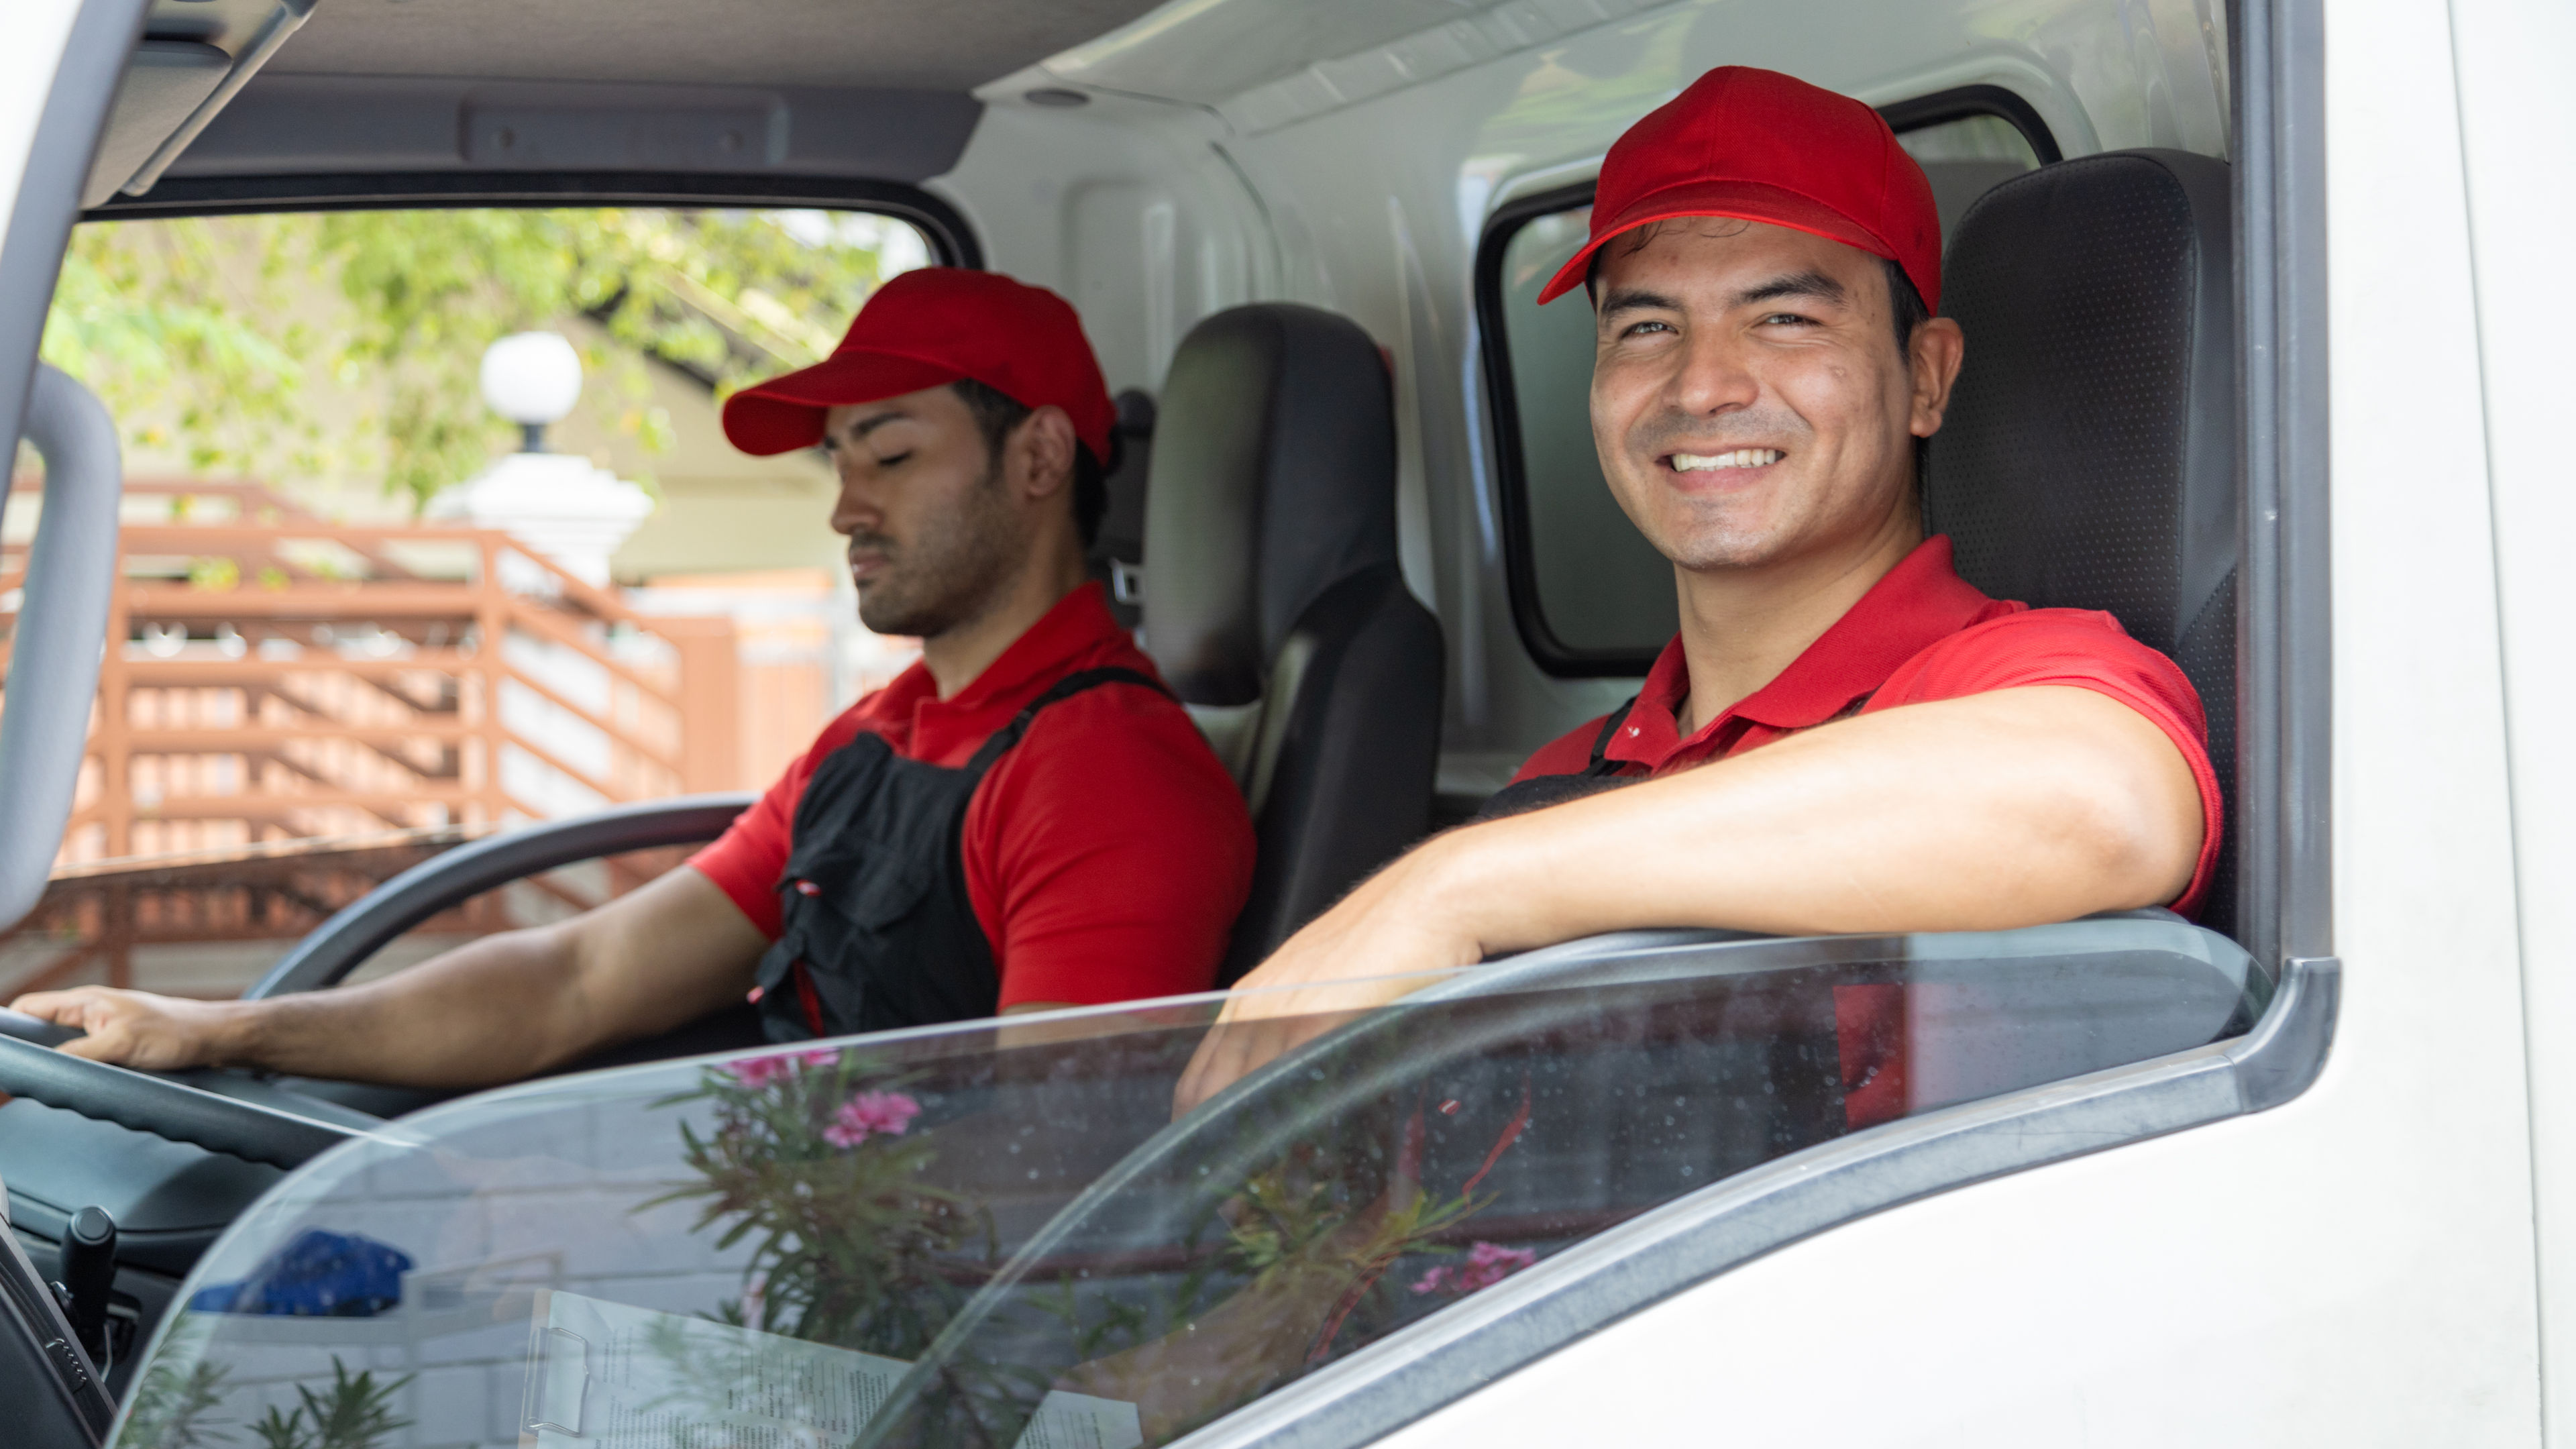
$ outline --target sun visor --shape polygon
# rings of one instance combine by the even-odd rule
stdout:
[[[120,191],[137,196],[149,190],[171,163],[306,20],[316,0],[159,0],[147,18],[144,37],[129,60],[81,197],[84,209],[100,206]]]
[[[84,210],[102,204],[160,148],[213,92],[232,68],[232,57],[218,47],[193,41],[145,40],[136,47],[120,85],[81,199]]]
[[[963,91],[668,83],[480,80],[465,78],[280,73],[263,76],[217,119],[169,172],[173,181],[245,176],[531,171],[859,178],[912,184],[953,168],[982,114],[982,104]]]

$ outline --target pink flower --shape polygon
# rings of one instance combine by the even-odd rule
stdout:
[[[1490,1286],[1513,1272],[1532,1266],[1538,1259],[1531,1250],[1507,1248],[1487,1241],[1477,1241],[1463,1263],[1432,1268],[1410,1287],[1415,1294],[1446,1292],[1462,1295]]]
[[[728,1063],[727,1069],[739,1084],[747,1088],[757,1090],[787,1075],[791,1068],[790,1058],[772,1055]]]
[[[902,1135],[921,1108],[914,1098],[902,1093],[872,1091],[858,1094],[840,1108],[832,1122],[823,1129],[823,1137],[834,1146],[845,1148],[855,1147],[872,1135]]]
[[[773,1054],[730,1063],[726,1069],[744,1087],[756,1090],[788,1076],[799,1069],[823,1069],[837,1066],[842,1054],[836,1050],[814,1050],[804,1052]]]

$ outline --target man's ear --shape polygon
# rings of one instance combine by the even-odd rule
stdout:
[[[1078,441],[1070,416],[1059,406],[1049,405],[1035,409],[1015,430],[1008,441],[1008,476],[1014,489],[1034,502],[1071,489]]]
[[[1953,319],[1935,316],[1916,328],[1908,351],[1913,394],[1908,430],[1916,437],[1929,438],[1941,429],[1964,356],[1964,333]]]

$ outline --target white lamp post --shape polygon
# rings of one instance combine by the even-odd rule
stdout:
[[[481,393],[488,406],[523,429],[524,447],[435,498],[428,511],[432,517],[469,519],[475,526],[501,529],[569,573],[597,586],[609,582],[609,557],[654,508],[644,491],[577,456],[544,451],[544,429],[568,415],[578,400],[583,379],[578,355],[569,340],[554,332],[525,332],[501,338],[486,350],[480,368]]]
[[[578,401],[583,380],[579,357],[569,340],[554,332],[525,332],[506,336],[489,345],[481,361],[479,376],[481,396],[490,408],[523,427],[525,453],[543,453],[543,428],[567,416]]]

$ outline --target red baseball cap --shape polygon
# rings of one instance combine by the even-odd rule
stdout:
[[[1072,306],[1055,293],[993,272],[944,267],[913,270],[884,283],[865,303],[832,355],[825,361],[739,391],[725,402],[721,417],[727,437],[746,454],[771,455],[820,443],[827,408],[871,402],[972,378],[1031,408],[1054,405],[1068,413],[1079,439],[1104,466],[1110,460],[1115,414],[1100,368]]]
[[[1939,307],[1941,239],[1937,211],[1927,176],[1874,108],[1775,71],[1729,65],[1708,71],[1673,100],[1632,125],[1607,152],[1597,185],[1589,239],[1538,295],[1543,304],[1583,283],[1594,252],[1613,236],[1653,222],[1685,216],[1725,216],[1765,222],[1815,234],[1897,262],[1933,311]]]

